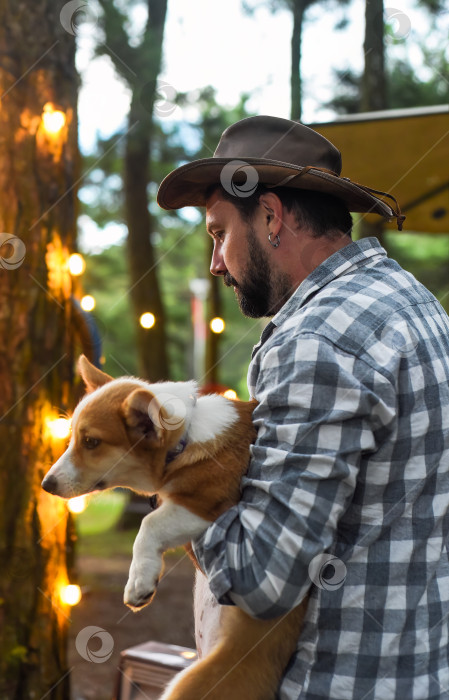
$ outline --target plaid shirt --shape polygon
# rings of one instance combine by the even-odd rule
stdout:
[[[431,293],[386,255],[376,239],[364,239],[339,250],[311,273],[265,329],[248,371],[250,393],[260,402],[253,415],[258,434],[247,475],[242,482],[242,501],[220,517],[195,544],[195,551],[220,604],[237,604],[254,616],[265,618],[284,614],[309,594],[308,612],[296,651],[280,686],[280,700],[440,700],[449,698],[448,630],[449,604],[448,516],[449,508],[449,318]]]

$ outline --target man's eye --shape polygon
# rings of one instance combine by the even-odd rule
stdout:
[[[214,233],[214,239],[215,239],[221,242],[224,238],[225,232],[223,231],[218,231]]]
[[[85,436],[82,441],[83,446],[87,449],[93,449],[97,447],[100,444],[101,440],[96,438]]]

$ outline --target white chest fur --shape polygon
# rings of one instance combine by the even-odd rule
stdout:
[[[196,574],[194,595],[195,640],[199,658],[206,656],[216,644],[219,636],[222,607],[217,602],[210,590],[207,578],[201,573],[197,571]]]

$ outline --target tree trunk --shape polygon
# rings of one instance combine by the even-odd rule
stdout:
[[[60,410],[71,409],[73,346],[70,319],[71,281],[65,265],[74,243],[76,198],[74,187],[79,169],[77,149],[75,45],[74,36],[63,29],[60,20],[61,3],[51,0],[23,4],[0,0],[0,92],[2,96],[0,141],[0,442],[0,697],[4,700],[47,698],[62,700],[69,698],[69,680],[66,655],[67,609],[59,599],[60,586],[68,581],[68,517],[64,502],[45,493],[39,486],[44,474],[65,446],[49,434],[48,419],[57,417]],[[46,135],[41,117],[44,105],[51,101],[66,113],[66,125],[54,136]]]
[[[385,70],[384,63],[384,35],[383,0],[366,0],[365,11],[364,69],[362,81],[360,112],[381,110],[386,108]]]
[[[124,167],[126,221],[128,228],[128,237],[127,241],[130,270],[130,292],[137,325],[137,338],[140,374],[152,381],[167,379],[169,374],[165,325],[165,316],[158,277],[157,266],[151,236],[154,230],[153,221],[149,211],[147,191],[150,169],[150,157],[152,121],[136,97],[132,105],[129,118],[130,130],[127,137]],[[156,318],[155,325],[150,329],[143,329],[139,322],[140,316],[146,312],[152,312]]]
[[[310,3],[309,0],[294,0],[292,8],[293,14],[293,28],[291,42],[291,119],[300,121],[302,114],[302,92],[301,69],[301,42],[304,16],[306,8]]]
[[[129,130],[127,136],[124,169],[126,219],[128,227],[128,250],[130,265],[131,297],[136,317],[139,360],[141,374],[152,381],[168,378],[169,371],[164,309],[157,271],[157,264],[151,239],[154,227],[149,208],[147,188],[151,179],[151,159],[154,104],[157,96],[157,79],[160,71],[164,30],[167,7],[167,0],[148,0],[148,15],[146,31],[141,44],[135,51],[136,83],[134,87],[129,119]],[[156,320],[154,327],[148,330],[143,329],[138,321],[143,312],[152,312]]]
[[[364,69],[361,87],[360,112],[382,110],[387,108],[385,78],[384,51],[384,33],[383,0],[366,0],[365,11]],[[384,219],[378,218],[374,221],[362,220],[360,224],[360,238],[374,236],[378,238],[382,245],[386,247],[384,228]]]
[[[130,270],[130,293],[137,331],[137,347],[140,375],[153,381],[169,378],[169,374],[164,309],[157,271],[157,262],[151,238],[154,231],[154,224],[150,213],[147,189],[151,179],[151,167],[153,116],[158,89],[157,81],[161,66],[163,38],[167,6],[167,0],[147,0],[147,24],[140,44],[136,46],[131,41],[126,29],[128,18],[123,10],[111,0],[99,0],[103,13],[102,21],[107,43],[97,47],[97,53],[110,56],[117,72],[126,82],[132,91],[124,158],[124,189],[126,222],[128,229],[127,247]],[[139,322],[141,315],[147,311],[155,315],[155,325],[150,329],[144,330]],[[165,116],[162,108],[159,116]]]

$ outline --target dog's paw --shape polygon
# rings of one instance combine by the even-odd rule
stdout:
[[[146,561],[132,562],[129,577],[124,593],[124,603],[133,610],[136,611],[149,604],[154,597],[159,579],[161,566],[156,568],[154,562],[146,560]]]

